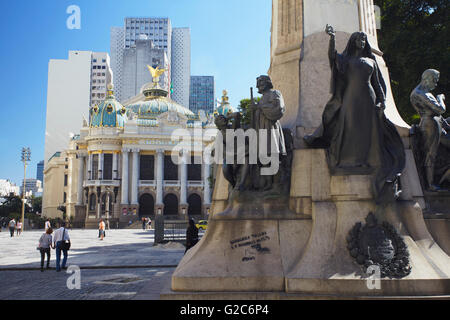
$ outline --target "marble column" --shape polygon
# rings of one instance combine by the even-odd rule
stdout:
[[[189,153],[185,150],[182,151],[180,166],[181,164],[180,173],[180,204],[182,205],[187,204],[187,165]]]
[[[78,174],[78,179],[77,198],[77,205],[83,205],[83,191],[84,173],[84,168],[85,156],[79,156],[78,161],[79,159]]]
[[[112,179],[114,180],[118,179],[118,160],[117,153],[115,152],[113,153],[112,166]]]
[[[156,182],[156,187],[157,191],[156,196],[156,205],[162,205],[163,203],[163,187],[164,167],[164,150],[162,149],[158,149],[157,152],[157,161]]]
[[[133,149],[132,154],[132,175],[131,196],[131,204],[135,205],[138,204],[138,198],[139,178],[139,162],[140,150],[138,149]]]
[[[207,205],[211,204],[211,191],[209,179],[210,175],[210,166],[212,166],[208,163],[204,163],[203,166],[203,174],[204,194],[204,204]]]
[[[103,180],[103,169],[104,157],[104,153],[100,153],[98,159],[98,180]]]
[[[128,168],[129,162],[128,160],[129,150],[125,149],[123,150],[122,151],[122,171],[121,192],[121,201],[122,205],[127,205],[129,204],[128,195]]]
[[[91,152],[89,155],[88,162],[88,180],[92,180],[92,160],[93,156]]]

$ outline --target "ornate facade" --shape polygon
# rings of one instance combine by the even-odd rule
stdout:
[[[78,223],[84,223],[87,227],[97,225],[100,218],[109,220],[111,226],[123,226],[142,217],[152,217],[160,213],[167,219],[187,219],[187,216],[207,217],[211,206],[212,172],[212,165],[202,160],[204,148],[211,148],[214,142],[215,132],[212,115],[196,115],[186,108],[169,99],[166,91],[154,82],[144,86],[140,95],[129,104],[123,106],[114,98],[112,85],[110,85],[107,97],[102,103],[90,109],[89,123],[85,122],[79,134],[70,141],[68,150],[63,152],[65,158],[64,167],[54,165],[50,162],[44,173],[48,178],[52,175],[62,177],[62,173],[56,174],[56,170],[64,170],[65,180],[63,202],[67,209],[67,216],[73,216]],[[45,200],[47,190],[51,193],[61,193],[59,181],[47,178],[44,193],[44,216],[56,216],[55,208],[63,203],[51,203]],[[190,148],[180,148],[180,133],[182,142],[189,141]],[[62,161],[60,157],[53,157],[54,161]],[[58,184],[59,188],[54,188],[53,184]]]

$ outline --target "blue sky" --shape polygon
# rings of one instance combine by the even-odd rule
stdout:
[[[43,159],[44,153],[48,64],[50,59],[67,59],[69,50],[84,50],[106,52],[110,52],[110,26],[123,26],[125,17],[167,17],[171,19],[173,27],[189,27],[191,32],[191,75],[214,75],[216,83],[216,97],[220,97],[223,89],[227,88],[232,106],[238,106],[240,100],[249,96],[249,87],[255,87],[256,77],[267,73],[270,63],[271,0],[129,0],[125,1],[113,0],[1,0],[0,5],[2,16],[0,23],[0,38],[2,42],[0,53],[0,83],[2,122],[0,129],[0,179],[9,179],[18,184],[23,180],[23,166],[20,160],[21,147],[30,146],[32,153],[32,160],[27,170],[27,177],[36,177],[36,164]],[[66,10],[69,5],[78,5],[81,10],[81,30],[69,30],[66,26],[67,15]]]

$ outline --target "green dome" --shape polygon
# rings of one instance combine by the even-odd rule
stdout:
[[[225,116],[230,113],[234,113],[235,111],[234,109],[228,101],[229,99],[227,94],[228,94],[226,90],[223,91],[222,101],[221,101],[219,107],[218,105],[214,113],[216,115],[223,115]]]
[[[143,118],[154,118],[159,115],[169,111],[176,112],[181,115],[185,116],[189,118],[195,117],[195,115],[192,111],[185,107],[179,104],[167,97],[168,92],[160,87],[151,87],[149,83],[143,90],[143,93],[146,99],[131,104],[127,106],[127,110],[131,111],[136,114],[138,119]]]
[[[127,120],[126,114],[126,110],[114,97],[112,89],[112,85],[108,85],[108,93],[106,99],[96,106],[90,109],[90,127],[118,127],[123,128]]]

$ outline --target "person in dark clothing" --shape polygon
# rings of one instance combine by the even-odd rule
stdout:
[[[191,248],[197,244],[198,240],[198,228],[196,227],[194,219],[190,218],[188,227],[186,231],[186,248],[185,253]]]

